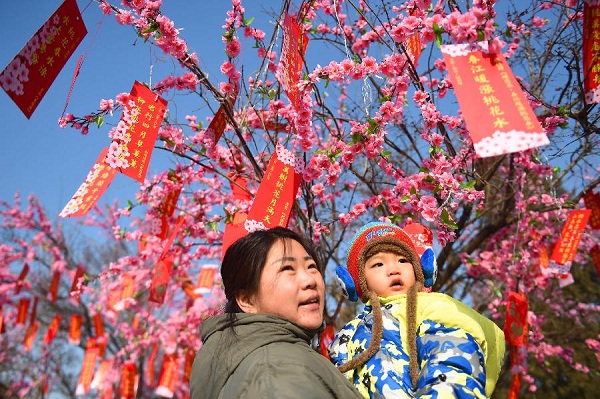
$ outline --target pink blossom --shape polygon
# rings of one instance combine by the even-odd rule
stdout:
[[[230,58],[234,58],[235,57],[239,54],[241,47],[240,43],[236,38],[232,38],[232,39],[226,46],[225,50],[227,54]]]

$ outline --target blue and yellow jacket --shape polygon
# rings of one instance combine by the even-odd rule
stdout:
[[[406,326],[406,294],[380,299],[383,321],[383,333],[380,350],[363,365],[347,372],[346,376],[365,398],[485,398],[491,396],[500,373],[505,349],[504,333],[497,325],[466,305],[444,293],[417,293],[417,352],[420,371],[416,390],[413,390],[409,373],[409,362]],[[372,308],[369,301],[362,312],[337,333],[329,348],[331,360],[336,366],[340,366],[367,348],[370,341],[373,324]]]

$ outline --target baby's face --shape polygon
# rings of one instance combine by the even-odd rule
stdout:
[[[404,256],[388,252],[379,252],[366,260],[364,271],[368,289],[375,292],[379,297],[385,297],[407,293],[410,288],[414,285],[416,280],[414,270],[412,264]]]

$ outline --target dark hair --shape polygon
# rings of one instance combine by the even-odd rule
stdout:
[[[260,280],[266,261],[268,253],[276,242],[281,241],[294,240],[298,242],[314,260],[322,274],[322,264],[312,243],[299,234],[289,229],[281,227],[277,227],[266,230],[254,231],[234,242],[227,250],[223,258],[221,268],[221,275],[227,302],[225,308],[225,313],[241,313],[242,311],[237,304],[236,295],[241,289],[250,295],[256,294],[259,290]]]

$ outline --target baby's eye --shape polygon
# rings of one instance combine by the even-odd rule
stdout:
[[[405,257],[401,257],[398,259],[398,263],[409,263],[409,262]]]
[[[383,263],[379,262],[375,263],[371,265],[372,268],[381,267],[383,266]]]

